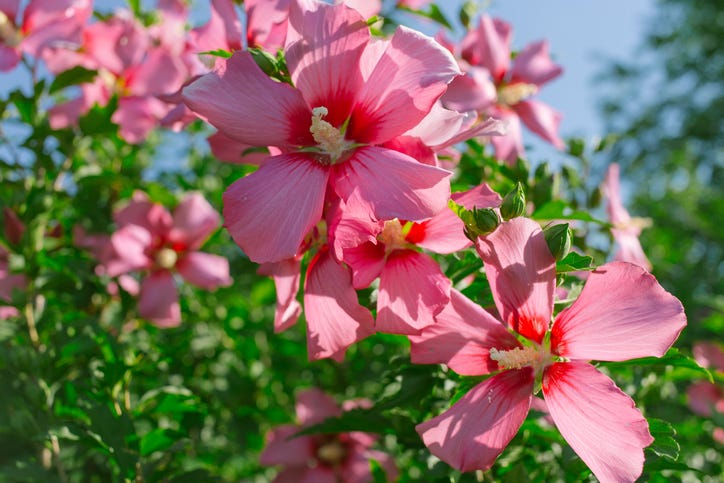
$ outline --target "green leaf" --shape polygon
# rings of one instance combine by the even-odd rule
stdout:
[[[222,49],[218,49],[214,50],[201,52],[199,52],[199,55],[210,55],[223,58],[230,58],[233,54],[232,52]]]
[[[386,428],[392,427],[386,418],[374,408],[372,409],[354,409],[344,412],[340,417],[329,418],[318,424],[305,428],[294,435],[297,436],[312,434],[333,434],[347,432],[358,431],[370,433],[381,433]]]
[[[91,70],[80,66],[76,66],[57,75],[57,76],[53,81],[49,89],[49,93],[52,94],[64,88],[74,85],[91,82],[97,74],[97,70]]]
[[[654,438],[654,442],[646,449],[651,451],[660,456],[675,461],[677,460],[680,452],[680,446],[674,438],[676,431],[670,423],[656,418],[652,418],[648,420],[650,433]]]
[[[648,357],[619,362],[602,362],[598,364],[613,369],[631,366],[653,365],[668,366],[689,369],[697,372],[705,376],[710,382],[714,382],[713,376],[707,369],[702,367],[693,359],[682,354],[675,348],[671,348],[663,357]]]
[[[9,97],[14,106],[16,107],[20,115],[22,121],[28,124],[33,124],[34,116],[34,103],[32,99],[25,96],[19,91],[13,91]]]
[[[177,440],[185,436],[181,433],[169,429],[155,428],[140,439],[140,453],[142,456],[146,456],[156,451],[160,451],[165,450],[172,446]]]
[[[550,220],[561,219],[586,221],[598,223],[606,226],[608,223],[597,219],[585,212],[571,210],[567,203],[562,200],[552,200],[539,207],[531,216],[533,219],[542,220]]]
[[[593,260],[593,257],[581,255],[575,252],[571,252],[565,257],[556,263],[556,272],[568,272],[582,270],[590,270],[596,267],[590,267]]]

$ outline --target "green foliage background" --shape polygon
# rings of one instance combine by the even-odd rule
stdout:
[[[350,348],[344,363],[307,361],[304,320],[285,333],[273,334],[274,283],[260,276],[223,229],[214,234],[203,249],[229,258],[234,284],[211,293],[180,285],[183,325],[163,331],[138,318],[135,300],[124,292],[112,297],[107,290],[108,278],[95,275],[96,259],[73,243],[73,228],[80,225],[90,233],[113,233],[112,211],[137,188],[171,209],[187,190],[198,190],[220,210],[223,190],[253,168],[222,164],[210,156],[203,140],[207,129],[197,122],[186,136],[157,132],[141,147],[123,143],[110,119],[114,106],[93,109],[74,130],[51,131],[44,109],[51,93],[84,79],[81,69],[54,85],[41,81],[30,94],[16,90],[0,102],[3,141],[7,148],[0,157],[0,205],[16,212],[27,228],[19,244],[0,232],[0,243],[10,251],[11,270],[28,275],[28,291],[15,293],[13,302],[22,316],[0,321],[0,480],[7,481],[268,481],[276,469],[259,467],[258,457],[270,428],[294,421],[294,394],[316,385],[341,400],[366,396],[375,403],[372,409],[353,411],[314,430],[325,432],[360,430],[380,433],[380,448],[395,456],[403,481],[592,481],[589,471],[542,415],[533,412],[491,471],[462,475],[429,456],[413,426],[442,411],[480,380],[461,377],[441,367],[410,365],[405,337],[378,334]],[[658,94],[649,105],[632,104],[630,95],[608,99],[603,106],[618,141],[593,145],[571,139],[562,170],[554,172],[544,163],[532,171],[524,160],[512,168],[497,163],[481,143],[468,141],[453,188],[455,192],[486,181],[503,194],[520,182],[534,208],[530,216],[542,221],[565,218],[576,220],[575,244],[597,264],[604,263],[609,247],[586,242],[608,234],[608,226],[589,214],[599,208],[600,196],[587,177],[612,159],[624,165],[624,174],[636,184],[634,213],[654,218],[654,226],[641,239],[663,284],[684,302],[691,322],[678,346],[663,359],[599,365],[635,400],[649,420],[656,442],[648,449],[643,481],[716,480],[723,477],[721,446],[710,437],[713,427],[724,422],[696,417],[687,408],[685,390],[692,381],[710,377],[688,358],[694,341],[719,339],[723,328],[721,145],[721,55],[714,46],[724,23],[705,21],[718,10],[715,1],[664,0],[647,48],[654,53],[654,80],[645,66],[620,64],[611,70],[611,79],[631,90],[653,81]],[[471,251],[438,260],[455,283],[473,275],[477,277],[464,293],[486,307],[493,302],[478,257]],[[572,258],[558,267],[568,288],[581,285],[563,273],[589,264]],[[172,157],[183,169],[162,172],[152,167],[163,157]],[[667,92],[685,77],[689,95]],[[681,120],[677,129],[664,129],[671,117]],[[688,184],[679,190],[678,173],[686,173]],[[6,134],[30,126],[27,137]],[[712,375],[722,385],[723,374]]]

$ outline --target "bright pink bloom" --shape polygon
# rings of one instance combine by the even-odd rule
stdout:
[[[337,229],[334,242],[343,259],[352,269],[355,290],[365,288],[379,276],[380,282],[377,303],[376,331],[400,334],[417,334],[420,330],[434,322],[433,316],[440,312],[449,302],[451,283],[434,259],[418,249],[423,248],[442,254],[448,254],[470,247],[471,243],[465,235],[463,222],[449,209],[445,209],[430,219],[419,223],[402,221],[395,219],[365,227],[362,223],[345,223],[350,228],[357,227],[362,229]],[[467,192],[453,195],[453,199],[458,203],[468,207],[490,208],[499,206],[501,197],[484,184]]]
[[[632,218],[624,206],[622,200],[620,190],[619,165],[613,162],[609,167],[602,189],[607,199],[607,212],[612,226],[611,231],[618,248],[614,256],[614,260],[630,262],[640,265],[650,271],[652,266],[645,254],[639,240],[642,229],[651,225],[651,220],[643,218]]]
[[[204,253],[198,250],[209,235],[218,228],[220,221],[218,214],[199,193],[192,193],[186,196],[171,214],[161,205],[151,202],[144,193],[135,192],[132,202],[113,216],[119,228],[110,238],[111,250],[103,261],[108,275],[113,277],[135,271],[143,271],[147,273],[140,287],[139,314],[161,327],[177,326],[180,322],[180,311],[176,286],[172,271],[177,272],[186,281],[203,289],[210,290],[230,284],[228,260],[220,256]]]
[[[706,417],[711,417],[713,413],[724,414],[724,388],[719,384],[711,383],[707,381],[698,381],[689,386],[687,390],[688,404],[692,411],[696,414]],[[694,344],[693,351],[694,357],[700,366],[713,370],[720,373],[724,372],[724,352],[718,344],[707,342]],[[717,441],[724,444],[724,429],[717,426],[714,430],[712,436]]]
[[[471,110],[485,113],[508,123],[508,133],[491,139],[497,158],[513,164],[518,157],[525,157],[520,122],[533,132],[560,149],[565,146],[557,133],[561,115],[545,104],[532,98],[542,86],[562,73],[562,68],[551,61],[546,40],[527,45],[511,62],[511,49],[510,44],[512,29],[509,23],[482,14],[477,29],[470,30],[462,42],[462,66],[468,75],[456,78],[443,98],[446,106],[462,112]]]
[[[79,43],[82,29],[92,12],[92,0],[31,0],[23,11],[22,20],[16,23],[20,7],[20,0],[5,0],[0,3],[0,72],[12,70],[20,60],[23,53],[38,57],[45,48],[64,43]]]
[[[93,82],[81,85],[81,96],[68,102],[53,107],[48,114],[52,128],[57,129],[76,124],[79,117],[84,114],[95,104],[105,106],[114,95],[118,96],[118,107],[111,120],[119,126],[119,135],[128,142],[135,143],[143,141],[147,136],[171,110],[172,106],[161,100],[159,96],[171,94],[179,90],[189,75],[189,60],[183,51],[162,42],[163,38],[171,36],[170,29],[172,25],[178,25],[178,21],[169,23],[164,29],[157,30],[157,34],[166,37],[153,38],[147,30],[133,18],[130,12],[119,11],[115,16],[105,21],[93,23],[84,30],[81,51],[55,49],[44,57],[51,71],[57,73],[76,65],[99,71]],[[163,17],[171,17],[170,12]],[[175,38],[181,38],[179,32]]]
[[[184,89],[184,99],[189,107],[228,136],[251,146],[276,146],[285,153],[266,160],[257,171],[235,182],[224,194],[224,215],[226,226],[239,246],[257,263],[276,261],[294,257],[304,237],[321,218],[328,192],[340,197],[345,203],[363,206],[377,219],[399,218],[416,221],[431,217],[445,207],[449,193],[449,172],[422,164],[405,154],[380,146],[418,125],[445,90],[449,81],[459,72],[453,58],[433,40],[401,26],[389,41],[371,42],[369,28],[358,12],[345,6],[305,1],[306,10],[294,1],[290,9],[285,55],[294,87],[269,79],[258,67],[248,52],[237,52],[218,70],[199,79]]]
[[[370,459],[380,463],[389,481],[394,481],[398,475],[394,461],[388,454],[371,449],[377,438],[373,434],[358,432],[293,436],[304,428],[323,422],[327,418],[340,416],[344,411],[369,405],[369,401],[348,401],[340,408],[332,398],[318,389],[312,388],[298,394],[296,405],[297,425],[283,425],[271,431],[267,437],[267,444],[260,458],[260,463],[266,466],[279,465],[283,467],[273,481],[277,483],[307,482],[334,483],[364,483],[372,481],[372,475],[370,469]]]
[[[686,323],[683,308],[678,300],[663,289],[649,273],[636,265],[620,262],[604,265],[591,273],[578,299],[556,317],[550,330],[550,339],[545,337],[552,316],[555,281],[555,264],[539,226],[529,219],[515,218],[502,224],[491,234],[479,239],[478,245],[502,324],[487,312],[456,291],[451,292],[451,303],[421,335],[411,337],[413,363],[444,363],[462,375],[496,374],[475,387],[443,414],[417,426],[417,431],[434,454],[461,471],[489,468],[514,436],[528,413],[536,380],[542,381],[542,390],[551,417],[568,443],[601,481],[634,481],[641,473],[644,460],[643,449],[653,441],[646,422],[630,397],[617,388],[614,382],[586,361],[619,361],[648,356],[662,356],[672,344]],[[509,332],[508,327],[518,333],[523,343]]]
[[[374,318],[368,309],[359,304],[358,297],[352,282],[352,270],[334,257],[330,249],[334,239],[333,233],[337,231],[342,217],[338,212],[344,208],[343,203],[339,202],[329,210],[330,221],[320,223],[320,229],[315,227],[306,238],[300,254],[293,258],[279,262],[262,264],[258,272],[274,277],[277,294],[277,305],[275,315],[275,332],[281,332],[295,323],[301,311],[301,307],[296,298],[300,283],[300,272],[302,252],[317,250],[308,266],[305,280],[303,300],[307,330],[308,358],[312,360],[329,357],[341,362],[344,358],[347,348],[354,343],[374,333]],[[324,234],[326,225],[330,226],[328,236]]]

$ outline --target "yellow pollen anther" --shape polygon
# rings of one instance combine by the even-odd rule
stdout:
[[[498,103],[508,106],[512,106],[524,100],[538,92],[538,88],[535,84],[519,83],[508,85],[499,88],[497,93]]]
[[[322,119],[328,114],[328,109],[322,106],[316,107],[312,110],[312,123],[309,130],[312,134],[315,141],[324,152],[329,155],[333,162],[340,158],[343,153],[350,147],[350,143],[344,139],[344,134],[338,129],[328,122]]]
[[[331,465],[336,465],[341,463],[346,456],[346,449],[337,441],[332,441],[325,444],[318,448],[317,453],[319,460]]]
[[[159,267],[167,270],[173,268],[176,264],[178,257],[177,252],[170,248],[162,248],[156,253],[155,260],[156,263]]]
[[[542,355],[540,351],[533,347],[528,346],[524,347],[518,347],[508,350],[498,350],[492,347],[489,352],[491,359],[497,361],[500,369],[519,369],[526,366],[538,366],[542,360]]]
[[[376,238],[385,245],[388,251],[397,248],[402,248],[408,245],[408,243],[405,239],[406,235],[403,230],[403,226],[397,218],[385,221],[382,232]]]
[[[16,47],[22,39],[21,33],[16,28],[11,20],[4,12],[0,11],[0,41],[9,47]]]

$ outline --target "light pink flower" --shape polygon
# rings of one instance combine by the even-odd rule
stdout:
[[[724,389],[721,385],[704,381],[698,381],[689,386],[687,390],[688,405],[694,413],[706,417],[711,417],[714,412],[724,415]],[[693,350],[694,357],[700,366],[719,372],[724,372],[724,352],[719,344],[708,342],[701,342],[694,345]],[[724,444],[724,428],[716,427],[713,432],[712,436],[717,441]]]
[[[552,314],[555,282],[555,265],[539,226],[529,219],[515,218],[502,224],[491,235],[479,238],[478,246],[502,323],[458,292],[451,292],[451,303],[421,335],[411,337],[413,363],[444,363],[462,375],[496,374],[476,386],[444,413],[417,426],[417,430],[432,453],[461,471],[489,468],[514,436],[528,413],[536,380],[542,381],[542,391],[551,417],[567,442],[602,482],[634,481],[641,473],[644,460],[643,448],[653,442],[647,423],[630,397],[587,361],[619,361],[648,356],[663,356],[686,324],[683,308],[678,300],[662,288],[651,274],[636,265],[620,262],[606,264],[591,273],[578,299],[556,317],[546,338]],[[518,339],[509,332],[508,327],[520,335]]]
[[[80,116],[84,114],[95,104],[105,106],[114,95],[118,95],[118,106],[112,117],[112,121],[119,125],[119,135],[130,143],[138,143],[144,140],[148,134],[171,110],[172,106],[162,101],[159,96],[171,94],[179,90],[189,75],[189,58],[176,48],[161,41],[170,36],[169,29],[179,22],[172,22],[156,34],[166,36],[157,38],[151,37],[149,31],[136,21],[130,12],[120,11],[110,19],[89,25],[83,32],[82,48],[77,51],[58,49],[49,50],[44,57],[51,71],[57,73],[77,65],[99,72],[93,82],[81,85],[81,96],[68,102],[57,105],[50,109],[49,116],[51,127],[58,129],[76,124]],[[167,13],[165,18],[172,15]]]
[[[172,327],[180,324],[180,311],[176,286],[172,272],[177,272],[184,280],[203,289],[210,290],[230,284],[228,260],[222,257],[198,251],[205,240],[220,224],[219,215],[198,192],[186,196],[171,214],[161,205],[151,202],[144,193],[136,192],[131,203],[114,215],[118,229],[110,238],[111,249],[105,256],[104,264],[108,275],[113,277],[136,271],[147,273],[140,286],[139,312],[141,316],[150,320],[160,327]]]
[[[258,67],[248,52],[237,52],[218,70],[199,79],[184,89],[184,99],[189,107],[228,136],[251,146],[276,146],[285,153],[267,159],[258,170],[230,185],[224,196],[224,219],[232,237],[251,259],[260,263],[293,258],[304,237],[321,218],[328,192],[340,197],[345,203],[362,205],[377,219],[399,218],[416,221],[431,217],[444,208],[449,196],[449,172],[419,163],[409,156],[380,146],[413,128],[426,116],[449,82],[459,72],[452,56],[431,39],[401,26],[389,41],[371,43],[369,28],[358,12],[345,6],[305,1],[307,9],[292,1],[284,56],[295,87],[269,79]]]
[[[451,283],[434,259],[418,249],[422,248],[441,254],[450,254],[468,247],[472,244],[464,234],[464,223],[449,209],[445,209],[430,219],[418,223],[395,219],[366,226],[362,223],[350,223],[345,220],[339,220],[347,229],[337,229],[334,242],[341,257],[352,269],[355,290],[365,288],[376,278],[380,279],[377,307],[376,331],[400,334],[417,334],[420,330],[434,322],[433,316],[440,312],[449,302]],[[484,184],[466,192],[453,194],[453,199],[459,204],[469,207],[488,208],[497,207],[501,201],[500,196]]]
[[[397,476],[397,470],[393,459],[386,453],[371,449],[377,438],[373,434],[358,432],[293,436],[304,428],[323,422],[327,418],[340,416],[344,411],[369,404],[365,401],[347,401],[341,409],[332,398],[318,389],[313,388],[299,393],[297,397],[296,410],[298,425],[283,425],[271,431],[267,436],[267,444],[260,458],[260,463],[265,466],[279,465],[283,467],[273,481],[277,483],[307,482],[334,483],[360,483],[371,482],[370,459],[380,463],[389,481],[394,481]]]
[[[632,218],[624,206],[621,196],[620,187],[619,166],[616,162],[609,166],[602,188],[607,200],[607,212],[612,226],[611,231],[618,248],[614,256],[614,260],[631,262],[639,265],[650,271],[652,266],[645,254],[639,240],[642,229],[651,225],[651,220],[643,218]]]
[[[443,98],[446,106],[459,111],[472,110],[485,113],[508,123],[507,135],[491,138],[497,158],[514,164],[518,157],[525,157],[520,122],[536,134],[561,150],[565,145],[557,133],[561,115],[545,104],[532,98],[542,86],[562,73],[562,68],[551,61],[546,40],[527,45],[511,62],[511,42],[512,29],[509,23],[482,14],[477,29],[469,30],[461,45],[462,66],[468,75],[456,78]]]
[[[20,0],[5,0],[0,3],[0,72],[12,70],[20,60],[23,52],[35,57],[39,57],[44,49],[55,45],[80,42],[82,28],[92,13],[92,0],[31,0],[25,8],[22,14],[22,20],[16,21],[20,8]]]

